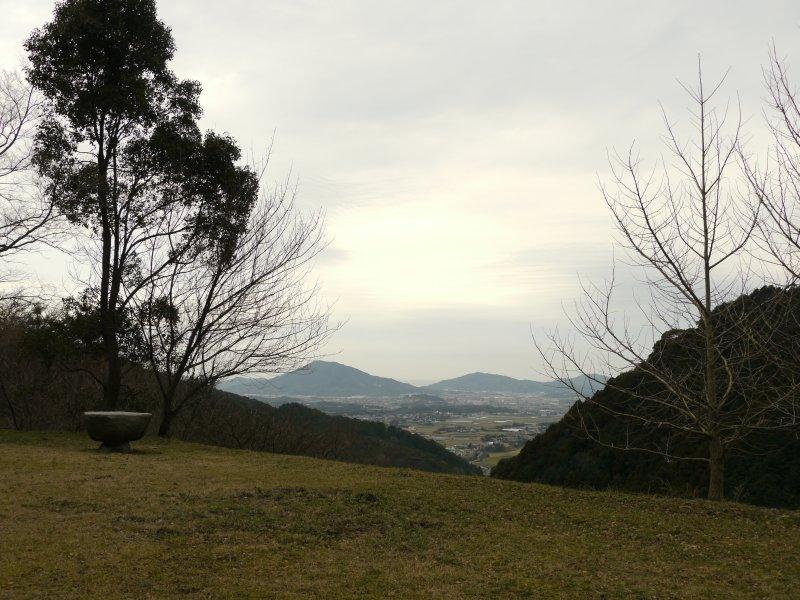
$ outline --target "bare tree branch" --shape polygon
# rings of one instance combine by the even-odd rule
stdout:
[[[796,423],[783,409],[791,402],[791,393],[758,393],[756,384],[766,380],[752,365],[764,346],[757,343],[753,324],[769,307],[731,302],[745,291],[748,281],[742,258],[760,224],[760,207],[752,208],[746,186],[739,185],[736,176],[737,158],[741,153],[742,118],[738,102],[721,110],[713,104],[725,78],[707,88],[699,61],[697,86],[683,86],[693,103],[690,137],[684,138],[662,108],[667,156],[656,169],[645,170],[635,148],[610,158],[613,181],[600,187],[617,229],[620,242],[635,266],[643,271],[650,298],[645,302],[636,300],[642,327],[633,328],[629,315],[620,317],[614,309],[615,277],[605,286],[582,284],[583,296],[567,317],[584,349],[579,351],[575,338],[554,332],[535,342],[549,372],[585,399],[575,409],[582,432],[599,443],[623,449],[645,451],[671,459],[701,460],[709,464],[709,498],[723,498],[725,454],[742,447],[753,431],[792,426]],[[637,427],[636,439],[610,440],[596,425],[589,409],[592,405]],[[578,374],[627,399],[622,403],[600,402],[573,383]],[[708,450],[706,455],[685,454],[672,443],[674,436],[705,440]],[[625,377],[613,377],[626,370]]]
[[[278,373],[296,369],[313,357],[330,333],[327,311],[316,304],[316,287],[306,287],[311,262],[323,247],[322,214],[299,217],[294,208],[295,189],[287,183],[264,193],[250,216],[245,230],[228,246],[221,246],[192,260],[175,261],[157,277],[151,277],[134,301],[150,366],[157,380],[162,402],[161,434],[166,435],[175,416],[198,399],[203,392],[224,378],[246,373]],[[149,247],[149,268],[154,269],[163,262],[162,254],[172,252],[171,247],[154,240]]]

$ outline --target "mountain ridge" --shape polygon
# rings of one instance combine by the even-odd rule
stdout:
[[[526,394],[555,394],[561,396],[574,394],[572,389],[560,381],[539,381],[515,378],[507,376],[483,372],[474,372],[456,378],[445,380],[426,386],[426,389],[438,391],[498,392]],[[586,377],[572,378],[572,384],[579,389],[585,389],[590,390],[599,387],[595,382]]]
[[[370,397],[395,396],[418,393],[422,388],[390,378],[375,376],[353,367],[335,362],[318,360],[310,363],[301,369],[269,379],[239,377],[220,383],[220,389],[235,393],[248,395],[279,396],[284,395],[302,397],[308,396],[331,397],[351,397],[366,396]]]
[[[394,379],[376,376],[356,368],[338,362],[317,360],[296,371],[271,378],[239,377],[222,382],[219,387],[223,391],[252,396],[339,397],[386,397],[442,391],[481,392],[554,395],[561,396],[572,396],[574,392],[560,381],[544,382],[512,378],[508,376],[482,372],[476,372],[424,386],[417,386]],[[597,387],[596,383],[584,378],[573,380],[579,389],[586,386]]]

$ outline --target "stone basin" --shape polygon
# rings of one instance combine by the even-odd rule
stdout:
[[[85,427],[90,438],[101,443],[100,450],[106,452],[130,452],[130,442],[141,439],[144,435],[151,418],[152,413],[143,413],[116,411],[109,411],[105,412],[83,412]]]

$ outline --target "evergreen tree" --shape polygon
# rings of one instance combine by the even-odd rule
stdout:
[[[237,166],[241,151],[228,136],[202,133],[198,125],[200,84],[195,81],[179,80],[167,65],[176,51],[170,30],[158,19],[154,0],[66,0],[56,5],[53,20],[33,33],[26,43],[30,61],[28,80],[40,90],[47,103],[46,114],[37,136],[34,160],[54,202],[71,223],[88,231],[92,240],[87,249],[90,256],[106,365],[103,381],[104,403],[109,410],[119,406],[123,369],[119,338],[126,309],[139,291],[177,261],[191,261],[210,246],[231,243],[244,226],[258,194],[258,178],[250,169]],[[171,249],[157,265],[144,259],[153,244],[168,243]]]

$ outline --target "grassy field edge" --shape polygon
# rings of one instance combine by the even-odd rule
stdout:
[[[373,597],[480,598],[491,597],[790,598],[800,584],[800,512],[765,509],[736,504],[564,489],[540,485],[358,465],[301,457],[241,451],[147,438],[136,444],[137,452],[127,455],[101,455],[83,434],[0,432],[0,597],[161,597],[165,596],[327,598]]]

